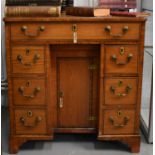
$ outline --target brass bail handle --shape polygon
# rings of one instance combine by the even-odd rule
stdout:
[[[72,25],[73,37],[73,43],[76,44],[78,39],[77,38],[77,25],[75,24]]]
[[[117,65],[125,65],[129,63],[133,57],[133,54],[129,53],[127,57],[126,58],[125,62],[118,62],[118,59],[116,55],[114,53],[111,57],[111,60]]]
[[[125,61],[123,62],[118,62],[117,56],[114,54],[111,56],[111,60],[117,65],[125,65],[130,62],[133,57],[133,54],[131,53],[130,52],[127,56]],[[119,53],[122,57],[123,56],[125,52],[125,48],[124,47],[120,47],[120,49]]]
[[[126,126],[128,123],[130,119],[128,118],[130,117],[125,117],[123,118],[123,122],[121,123],[117,123],[111,115],[109,118],[109,120],[111,124],[112,125],[117,128],[121,128]]]
[[[40,58],[40,54],[35,54],[33,58],[32,62],[24,62],[23,59],[22,55],[18,54],[17,57],[17,61],[21,64],[27,67],[31,67],[35,64],[37,63],[37,62]]]
[[[31,128],[35,127],[42,121],[42,117],[41,116],[37,116],[36,118],[35,116],[34,122],[30,124],[28,123],[27,122],[26,118],[24,117],[20,117],[20,122],[24,125],[22,126]]]
[[[110,89],[111,93],[117,96],[118,97],[123,97],[127,96],[128,93],[129,95],[130,90],[131,92],[132,86],[128,85],[127,85],[125,89],[125,92],[123,93],[117,93],[116,95],[116,88],[113,86],[110,87]]]
[[[34,34],[28,33],[28,27],[25,25],[24,24],[21,28],[21,30],[24,34],[25,36],[30,37],[35,37],[39,36],[41,32],[45,31],[45,27],[43,26],[39,26],[37,29],[36,33]]]
[[[114,34],[110,31],[112,31],[112,29],[110,25],[107,26],[103,29],[108,33],[109,33],[110,36],[117,38],[121,37],[127,33],[129,29],[129,27],[127,26],[123,26],[122,31],[120,34]]]
[[[36,87],[31,95],[27,95],[24,93],[24,89],[25,89],[22,85],[21,88],[20,86],[18,90],[20,94],[24,97],[28,99],[33,99],[41,90],[41,88],[40,87]]]

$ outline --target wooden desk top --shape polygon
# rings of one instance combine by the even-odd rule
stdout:
[[[123,22],[143,22],[147,20],[147,18],[139,17],[118,17],[114,16],[104,17],[82,17],[68,16],[64,15],[66,16],[56,17],[5,17],[4,20],[6,22],[24,22],[22,21],[31,22],[73,22],[71,21],[76,22],[104,22],[108,21],[113,22],[113,21],[118,22],[122,21]]]

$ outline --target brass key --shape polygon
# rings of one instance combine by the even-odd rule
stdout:
[[[60,92],[59,95],[59,108],[63,108],[63,92]]]
[[[76,44],[77,42],[77,25],[75,24],[74,23],[72,27],[73,35],[73,43]]]

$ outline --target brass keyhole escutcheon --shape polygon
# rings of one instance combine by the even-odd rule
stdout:
[[[28,111],[27,114],[28,117],[32,117],[33,114],[32,111]]]
[[[26,49],[26,55],[29,55],[30,54],[30,50],[28,49]]]
[[[124,47],[121,47],[120,50],[120,55],[124,55],[125,51]]]
[[[119,87],[121,87],[123,83],[122,81],[119,81],[118,84]]]
[[[118,117],[122,116],[122,111],[118,111],[117,113]]]
[[[31,86],[30,85],[30,81],[27,81],[26,84],[27,87]]]
[[[72,26],[72,31],[75,32],[77,31],[77,26],[78,25],[74,24]]]

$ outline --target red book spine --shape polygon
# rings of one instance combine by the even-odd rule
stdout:
[[[116,16],[120,16],[131,17],[136,17],[137,13],[124,12],[123,10],[123,12],[117,11],[119,12],[113,11],[112,12],[111,10],[110,15]]]
[[[120,0],[100,0],[99,2],[99,6],[101,6],[105,8],[136,8],[137,7],[136,0],[125,0],[127,1],[123,0],[124,1]]]

